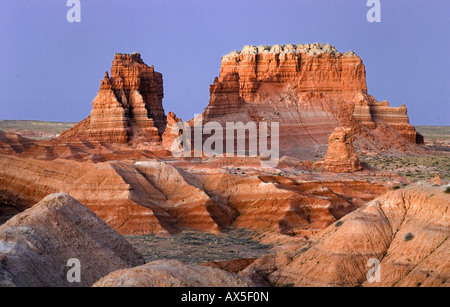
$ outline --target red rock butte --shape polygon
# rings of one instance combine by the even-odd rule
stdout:
[[[107,71],[101,83],[97,97],[93,100],[93,108],[89,117],[61,135],[61,139],[83,139],[108,143],[127,143],[131,141],[160,141],[165,129],[167,121],[162,104],[163,95],[163,81],[162,74],[155,71],[153,66],[149,67],[142,61],[140,53],[126,54],[119,53],[115,55],[111,70],[111,78]]]
[[[315,164],[318,166],[322,166],[325,171],[342,173],[347,172],[353,172],[360,171],[363,169],[361,164],[354,150],[352,139],[351,129],[343,127],[337,127],[329,137],[329,142],[327,154],[323,161]]]
[[[405,151],[409,144],[422,143],[423,139],[410,124],[406,107],[390,107],[387,101],[379,102],[367,93],[365,66],[360,58],[353,52],[341,53],[330,45],[316,43],[312,44],[261,46],[245,46],[242,51],[235,51],[223,57],[219,76],[210,87],[210,103],[203,113],[205,121],[227,121],[231,119],[244,121],[280,121],[280,149],[286,154],[301,154],[305,157],[325,152],[329,134],[338,126],[352,127],[357,140],[356,145],[365,149],[378,151],[388,149]]]
[[[352,129],[355,150],[358,154],[371,153],[409,153],[421,150],[415,144],[424,141],[410,124],[406,107],[390,107],[387,101],[379,102],[367,93],[365,65],[354,52],[340,53],[332,45],[316,44],[260,46],[246,46],[241,52],[235,51],[223,57],[219,76],[210,87],[210,101],[203,113],[204,124],[211,121],[226,122],[278,122],[280,127],[280,155],[308,159],[313,159],[326,155],[329,136],[336,127],[348,127]],[[172,112],[167,118],[163,106],[163,76],[152,67],[145,64],[139,53],[127,54],[117,53],[114,58],[110,74],[106,72],[94,101],[90,116],[50,142],[42,142],[26,152],[25,156],[52,159],[59,157],[72,158],[79,160],[95,158],[100,161],[108,160],[101,157],[106,154],[102,146],[106,144],[130,145],[148,152],[134,151],[133,156],[151,157],[153,151],[156,155],[167,154],[175,137],[169,129],[179,120]],[[132,147],[126,146],[116,158],[129,156],[131,152],[124,152]]]

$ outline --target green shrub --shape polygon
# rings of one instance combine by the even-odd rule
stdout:
[[[410,233],[406,234],[406,235],[404,239],[405,242],[407,242],[413,239],[414,237],[415,236],[411,233]]]
[[[450,186],[446,187],[446,189],[444,191],[444,193],[450,194]]]
[[[300,253],[303,253],[307,251],[308,249],[309,251],[309,247],[303,247],[300,251]]]

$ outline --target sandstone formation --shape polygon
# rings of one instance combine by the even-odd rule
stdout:
[[[400,107],[390,107],[388,101],[383,101],[379,103],[371,97],[366,101],[362,100],[358,101],[355,105],[353,114],[354,118],[358,120],[366,126],[370,128],[375,128],[378,121],[379,122],[385,122],[402,136],[412,143],[423,144],[423,137],[416,131],[414,127],[410,125],[406,107],[403,103]]]
[[[163,95],[163,83],[162,74],[155,71],[153,66],[149,67],[143,61],[139,53],[130,54],[116,54],[111,69],[111,78],[107,71],[101,83],[97,97],[93,100],[93,108],[89,117],[71,129],[61,134],[60,141],[85,140],[124,144],[130,142],[151,142],[160,141],[166,126],[166,118],[162,104]]]
[[[394,108],[385,101],[379,102],[367,93],[364,64],[354,52],[340,53],[333,46],[321,44],[299,44],[301,45],[247,46],[240,52],[235,52],[223,57],[219,76],[210,87],[210,101],[202,116],[204,125],[210,121],[227,122],[278,122],[280,126],[280,155],[312,160],[324,156],[327,149],[328,137],[338,125],[352,128],[355,149],[359,153],[418,153],[421,149],[413,144],[420,143],[420,136],[410,124],[405,106]],[[97,162],[129,159],[142,160],[150,158],[170,156],[171,143],[178,135],[172,134],[171,127],[180,120],[172,112],[166,117],[162,106],[163,92],[162,75],[144,63],[139,53],[115,55],[110,75],[107,71],[94,101],[90,116],[53,140],[40,142],[23,152],[22,156],[50,160],[59,158]],[[268,142],[274,140],[269,129]]]
[[[169,164],[161,162],[147,162],[136,162],[137,170],[159,190],[165,196],[167,200],[162,206],[179,221],[177,226],[184,227],[189,227],[201,230],[206,230],[212,232],[220,232],[220,230],[230,225],[237,213],[225,203],[218,200],[213,200],[197,178]]]
[[[63,160],[46,161],[40,160],[19,158],[10,156],[1,156],[0,163],[4,168],[0,173],[0,203],[11,204],[20,210],[29,208],[48,194],[57,193],[62,191],[69,194],[89,208],[111,227],[121,233],[137,234],[144,233],[173,233],[176,220],[165,211],[154,203],[164,202],[166,198],[139,173],[131,167],[127,167],[120,163],[111,162],[95,164]],[[152,197],[148,197],[149,193]]]
[[[143,61],[139,53],[130,54],[116,54],[111,69],[111,76],[106,72],[97,95],[93,102],[91,115],[54,139],[36,142],[22,152],[22,156],[39,159],[52,160],[60,158],[81,161],[103,162],[113,160],[126,160],[131,159],[138,160],[169,156],[170,144],[177,137],[167,133],[174,123],[180,121],[171,111],[166,118],[162,104],[163,95],[163,83],[162,74],[155,71],[153,66],[149,67]]]
[[[330,226],[315,236],[310,245],[299,247],[293,254],[281,253],[275,256],[266,256],[258,260],[242,272],[243,276],[249,276],[261,284],[268,283],[275,286],[291,285],[300,286],[404,286],[412,287],[421,286],[449,286],[450,274],[450,221],[447,215],[450,203],[450,195],[443,192],[445,188],[426,185],[415,185],[404,189],[387,193],[341,219],[338,223]],[[367,278],[367,274],[373,266],[368,264],[370,259],[380,260],[380,281],[371,283]]]
[[[0,286],[38,287],[53,287],[90,286],[99,279],[114,271],[144,264],[144,260],[123,237],[111,229],[91,211],[66,194],[53,194],[45,198],[30,209],[16,216],[0,227]],[[70,283],[67,279],[68,270],[73,266],[67,267],[68,260],[74,258],[79,259],[81,267],[81,283]]]
[[[173,126],[183,121],[177,117],[173,112],[169,112],[167,118],[167,125],[165,129],[164,133],[162,136],[162,144],[164,149],[171,151],[172,144],[175,139],[180,135],[172,133]]]
[[[122,270],[114,272],[103,278],[94,284],[94,287],[249,287],[253,286],[251,281],[238,275],[214,268],[202,266],[185,265],[177,261],[154,261],[152,262],[135,268]]]
[[[241,258],[239,259],[223,261],[215,261],[202,264],[202,266],[207,266],[220,269],[231,273],[238,273],[240,272],[257,260],[257,258]]]
[[[405,178],[370,168],[363,169],[357,155],[421,153],[421,137],[409,123],[406,106],[391,107],[387,101],[379,102],[367,92],[365,65],[354,52],[340,53],[333,46],[321,44],[300,45],[250,46],[223,57],[220,75],[210,87],[210,102],[204,113],[197,118],[207,122],[278,122],[280,126],[280,155],[277,167],[261,166],[262,157],[190,158],[179,159],[170,154],[171,145],[180,132],[173,134],[171,129],[182,120],[170,111],[166,118],[162,104],[163,94],[162,75],[144,63],[139,54],[115,54],[110,74],[106,71],[89,117],[52,140],[36,141],[0,131],[0,224],[7,221],[0,229],[0,286],[90,286],[96,281],[95,286],[306,286],[447,286],[450,269],[448,240],[450,228],[447,212],[450,201],[437,173],[434,186],[415,186],[383,195],[394,184],[408,182]],[[276,248],[282,252],[257,259],[242,259],[192,266],[173,261],[156,261],[143,266],[144,260],[118,233],[125,235],[161,234],[171,235],[186,229],[217,233],[230,227],[252,229],[266,243],[288,243]],[[82,266],[82,284],[68,284],[65,275],[67,271],[66,263],[69,258],[79,258]],[[381,283],[366,282],[367,260],[378,258],[383,266]],[[311,161],[326,156],[316,164]],[[274,139],[269,130],[268,141]],[[194,125],[194,119],[186,124]]]
[[[362,170],[361,164],[355,152],[352,141],[352,132],[351,128],[338,127],[334,131],[329,138],[329,142],[328,146],[327,155],[324,159],[319,165],[321,165],[325,171],[338,173],[353,172]]]
[[[439,173],[436,173],[436,174],[433,181],[434,183],[434,184],[438,185],[442,185],[443,184],[440,177]]]
[[[235,51],[223,57],[220,75],[211,87],[211,103],[205,111],[206,118],[227,115],[220,111],[226,101],[228,107],[235,106],[237,112],[244,102],[271,102],[267,99],[273,99],[272,103],[277,104],[277,94],[289,85],[290,94],[306,93],[311,96],[325,92],[363,92],[367,91],[365,80],[365,71],[361,59],[352,52],[341,54],[333,46],[317,44],[301,45],[245,46],[241,52]],[[291,105],[295,106],[294,101],[288,101]]]
[[[26,151],[32,147],[36,142],[31,139],[23,137],[20,135],[12,132],[8,132],[0,131],[0,154],[12,154],[21,153]]]
[[[283,155],[299,156],[308,159],[325,154],[329,134],[338,126],[351,126],[358,141],[358,148],[380,152],[412,150],[413,146],[420,137],[409,123],[406,109],[403,105],[398,108],[390,107],[387,102],[379,102],[367,93],[365,65],[354,52],[340,53],[332,45],[310,44],[262,46],[245,46],[242,51],[235,51],[223,57],[219,76],[210,87],[211,99],[203,114],[205,123],[211,121],[225,122],[230,121],[280,122],[280,149]]]
[[[322,180],[305,181],[304,177],[292,178],[287,178],[277,175],[256,173],[232,174],[221,171],[213,171],[209,169],[207,174],[200,168],[194,175],[200,182],[199,186],[217,203],[224,203],[238,213],[231,225],[240,228],[249,228],[257,230],[270,231],[291,235],[308,236],[312,233],[329,225],[360,206],[377,195],[383,194],[386,190],[384,186],[374,183],[368,184],[364,182],[352,180],[341,182]]]
[[[50,161],[0,155],[0,203],[20,211],[30,207],[47,195],[64,191],[89,208],[111,227],[123,234],[174,233],[186,227],[204,231],[217,232],[229,226],[258,229],[292,235],[309,235],[333,223],[338,219],[385,192],[387,188],[379,183],[369,183],[352,179],[339,182],[331,179],[313,180],[305,181],[305,177],[291,178],[256,172],[241,174],[228,173],[223,167],[190,162],[170,163],[151,161],[144,161],[133,164],[115,161],[96,163],[79,162],[61,159]]]

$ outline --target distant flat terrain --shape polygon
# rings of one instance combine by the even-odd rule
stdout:
[[[450,139],[450,126],[415,126],[416,130],[426,138],[424,139]]]
[[[417,131],[424,136],[425,145],[439,152],[443,152],[450,153],[450,126],[415,126]]]
[[[63,122],[52,122],[29,120],[0,120],[0,130],[6,131],[9,130],[26,130],[38,132],[56,133],[60,133],[60,132],[68,129],[74,126],[77,123]]]
[[[0,120],[0,130],[6,131],[10,130],[23,136],[38,139],[47,139],[55,137],[63,131],[67,130],[73,127],[77,123],[71,122],[55,122],[32,120]],[[423,135],[426,140],[450,140],[450,126],[415,126],[418,132]]]
[[[30,120],[0,120],[0,130],[5,131],[11,131],[15,133],[19,134],[25,137],[36,139],[50,139],[55,137],[65,130],[69,129],[77,123],[65,122],[53,122]]]

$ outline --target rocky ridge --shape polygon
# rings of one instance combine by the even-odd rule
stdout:
[[[90,286],[99,279],[114,271],[144,264],[144,260],[124,238],[111,229],[90,210],[66,194],[54,194],[46,197],[32,208],[16,216],[0,227],[0,287],[69,287]],[[80,282],[71,283],[67,278],[69,268],[67,264],[70,259],[77,259],[81,266]]]
[[[234,274],[215,268],[202,266],[186,265],[176,261],[154,261],[145,265],[129,269],[114,272],[103,278],[94,284],[94,287],[250,287],[254,285],[250,280],[236,274]]]
[[[298,247],[294,252],[280,253],[275,256],[266,256],[258,260],[243,271],[244,276],[250,276],[256,281],[276,286],[282,286],[288,284],[298,286],[365,286],[369,287],[376,286],[388,287],[399,286],[415,287],[419,286],[432,287],[448,286],[450,278],[450,248],[449,244],[450,228],[450,221],[447,215],[450,203],[450,195],[444,192],[444,188],[419,184],[385,194],[346,216],[316,235],[311,244]],[[373,263],[369,265],[370,259],[377,259],[380,263],[380,278],[378,282],[371,282],[367,277]]]
[[[360,180],[350,179],[340,182],[336,181],[331,177],[325,177],[321,179],[307,180],[310,175],[289,178],[253,170],[245,174],[228,172],[226,167],[214,165],[195,164],[191,162],[173,163],[150,161],[141,161],[133,164],[115,161],[96,163],[79,162],[61,159],[50,161],[0,155],[0,203],[9,204],[20,211],[31,207],[46,195],[63,191],[88,207],[111,227],[122,234],[175,233],[186,227],[204,231],[217,232],[228,226],[268,230],[286,234],[308,235],[323,228],[377,196],[385,192],[387,188],[382,183],[367,183]]]
[[[167,121],[162,104],[163,95],[163,81],[162,74],[155,71],[153,66],[149,67],[143,61],[139,53],[127,54],[115,54],[111,70],[111,78],[107,71],[101,83],[97,97],[93,100],[93,106],[90,116],[71,129],[61,134],[60,141],[78,139],[82,139],[107,143],[113,143],[125,144],[131,142],[156,142],[161,140],[161,136],[164,132]]]
[[[325,153],[329,134],[338,126],[351,127],[357,140],[356,144],[359,151],[391,152],[398,151],[414,150],[412,144],[420,143],[421,139],[409,122],[405,105],[398,108],[390,107],[387,101],[379,102],[367,92],[365,67],[361,59],[353,52],[341,53],[329,44],[310,44],[262,46],[245,46],[242,51],[235,51],[223,57],[219,76],[210,87],[210,102],[203,114],[205,122],[214,121],[225,122],[230,120],[247,122],[252,121],[280,122],[280,148],[283,154],[310,158],[315,155]]]

